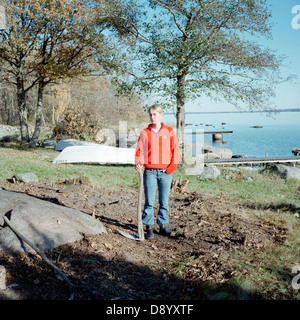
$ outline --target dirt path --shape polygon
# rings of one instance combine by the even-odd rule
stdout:
[[[271,225],[246,218],[244,214],[245,209],[238,206],[223,198],[197,193],[172,194],[170,198],[170,222],[169,227],[177,231],[177,237],[172,239],[155,234],[154,240],[136,241],[127,239],[118,233],[116,229],[137,234],[136,212],[137,208],[137,192],[115,192],[96,189],[79,181],[71,192],[61,193],[20,183],[2,183],[1,187],[9,191],[20,191],[54,203],[78,209],[101,220],[108,232],[94,237],[85,236],[81,241],[60,247],[47,254],[57,266],[75,282],[87,285],[98,299],[110,300],[115,299],[181,299],[185,298],[196,299],[206,298],[203,286],[209,283],[218,286],[226,286],[226,282],[232,276],[234,269],[219,258],[231,250],[259,250],[269,243],[279,243],[285,239],[285,231],[276,229]],[[68,299],[69,295],[68,287],[43,260],[35,255],[9,256],[2,253],[0,257],[1,264],[7,268],[9,288],[0,294],[0,299]],[[79,289],[77,299],[90,299],[88,293]],[[59,188],[64,185],[55,185]]]

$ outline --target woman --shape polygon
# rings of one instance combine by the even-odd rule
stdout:
[[[141,131],[136,149],[135,160],[135,170],[141,170],[144,166],[144,183],[145,203],[142,218],[143,222],[146,226],[146,233],[145,238],[150,239],[154,238],[152,227],[154,223],[154,206],[157,187],[159,196],[159,208],[157,218],[157,222],[160,227],[160,234],[169,236],[173,233],[166,226],[169,222],[169,196],[172,179],[172,174],[177,168],[180,158],[177,138],[173,128],[165,125],[161,122],[163,115],[163,111],[159,105],[152,105],[148,111],[151,124],[146,128]]]

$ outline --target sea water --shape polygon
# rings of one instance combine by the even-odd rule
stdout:
[[[196,131],[233,131],[233,133],[227,133],[223,134],[223,142],[212,142],[212,134],[204,134],[204,142],[217,147],[228,148],[233,152],[233,155],[242,155],[260,157],[293,156],[292,150],[295,148],[300,148],[300,112],[281,112],[277,113],[253,112],[251,113],[241,112],[239,113],[218,113],[210,114],[206,113],[190,114],[186,113],[186,132]],[[163,122],[170,121],[176,123],[176,119],[174,114],[165,114]],[[187,134],[185,139],[190,142],[193,135]],[[260,126],[260,128],[253,128],[256,126]]]

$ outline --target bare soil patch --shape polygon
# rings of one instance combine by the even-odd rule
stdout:
[[[103,300],[176,299],[206,299],[208,292],[225,288],[234,271],[234,266],[224,259],[224,253],[234,250],[262,250],[267,245],[282,243],[285,239],[286,230],[277,228],[273,225],[257,220],[248,218],[242,212],[250,209],[239,206],[222,197],[202,194],[198,192],[192,193],[172,194],[170,198],[170,222],[169,227],[177,231],[177,238],[163,237],[157,233],[158,229],[155,225],[155,239],[141,242],[128,239],[122,236],[116,229],[137,234],[137,192],[120,191],[116,192],[97,189],[82,181],[70,181],[75,187],[69,192],[58,192],[46,188],[34,187],[29,184],[5,182],[0,185],[4,190],[21,192],[52,202],[80,210],[101,220],[108,232],[97,236],[86,236],[80,241],[62,246],[46,253],[53,263],[63,271],[73,283],[82,284],[89,287],[97,299]],[[65,300],[70,298],[69,286],[36,254],[9,254],[2,252],[0,256],[1,264],[6,267],[8,288],[0,293],[0,299],[24,300],[28,299]],[[84,289],[79,289],[76,295],[76,299],[92,299],[91,295]],[[249,298],[263,298],[257,293],[248,292]],[[56,184],[56,188],[63,188],[66,184]],[[48,187],[47,182],[38,185]]]

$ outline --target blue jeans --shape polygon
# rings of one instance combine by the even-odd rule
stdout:
[[[169,198],[170,190],[172,179],[172,174],[168,174],[159,170],[153,169],[149,170],[145,169],[144,174],[144,183],[145,203],[142,218],[144,225],[154,225],[154,207],[157,187],[158,187],[159,203],[159,208],[157,217],[157,221],[158,225],[163,225],[169,223]]]

